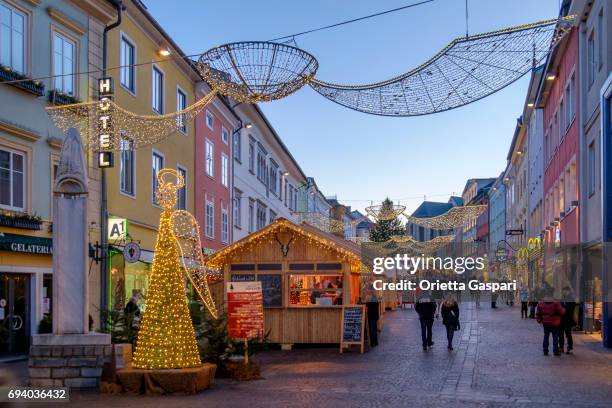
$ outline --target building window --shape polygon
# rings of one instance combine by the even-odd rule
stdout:
[[[156,112],[162,114],[163,112],[163,86],[164,74],[157,67],[153,66],[152,83],[152,109]]]
[[[205,118],[206,122],[206,126],[211,130],[214,130],[214,117],[212,113],[207,110],[206,109]]]
[[[2,147],[0,150],[0,207],[12,210],[25,210],[25,194],[26,190],[25,181],[25,175],[26,157],[24,153],[11,150]]]
[[[289,184],[288,189],[288,207],[291,209],[293,209],[293,192],[294,188],[293,185]]]
[[[594,141],[589,144],[588,149],[587,166],[588,164],[588,189],[589,195],[595,194],[596,178],[596,160],[595,143]]]
[[[120,141],[120,189],[122,193],[134,196],[135,192],[135,154],[133,140],[125,136],[121,136]]]
[[[594,38],[596,32],[592,31],[588,38],[587,43],[587,82],[589,89],[594,81],[595,64],[596,64],[595,57],[596,59],[595,52],[595,42]]]
[[[213,240],[214,236],[214,202],[206,195],[205,210],[205,236]]]
[[[229,161],[227,155],[223,154],[221,156],[221,181],[223,186],[228,187],[229,185]]]
[[[604,39],[603,32],[604,34],[603,19],[603,7],[598,16],[597,22],[598,38],[598,71],[603,67],[604,60],[603,49],[604,43]]]
[[[214,144],[206,138],[205,143],[205,170],[207,175],[211,177],[214,177]]]
[[[255,141],[249,134],[249,152],[248,150],[249,155],[248,160],[249,158],[249,171],[254,174],[255,170]]]
[[[128,89],[130,92],[135,93],[135,46],[123,35],[121,36],[120,55],[120,77],[121,85]]]
[[[267,167],[266,158],[267,154],[261,145],[258,145],[257,158],[257,178],[265,185],[267,185]]]
[[[271,208],[269,211],[269,223],[271,223],[277,218],[277,214]]]
[[[184,184],[182,188],[177,191],[177,209],[182,210],[186,210],[187,194],[187,185],[188,181],[187,176],[187,169],[179,165],[177,168],[177,173],[183,178]]]
[[[226,144],[230,143],[229,142],[229,134],[228,130],[224,127],[222,127],[221,135],[222,137],[222,141]]]
[[[254,211],[255,203],[253,199],[249,198],[249,203],[248,224],[248,229],[249,233],[254,232],[255,228],[255,218]]]
[[[221,213],[221,241],[224,243],[228,243],[229,239],[229,224],[228,209],[226,208],[222,208]]]
[[[559,129],[560,135],[560,140],[564,138],[566,127],[569,123],[566,118],[565,105],[565,101],[561,99],[559,107],[560,121]]]
[[[241,162],[241,133],[236,131],[233,135],[233,156],[236,161]]]
[[[26,15],[20,12],[4,3],[0,3],[0,64],[20,73],[25,73],[26,42],[25,38],[27,31],[27,20]]]
[[[279,194],[278,181],[277,177],[278,173],[278,170],[279,166],[271,159],[270,158],[269,182],[269,186],[270,190],[273,194],[277,195]]]
[[[242,224],[241,219],[241,210],[242,194],[239,190],[235,189],[234,190],[234,205],[233,210],[234,226],[238,228],[241,228]]]
[[[74,42],[63,36],[58,33],[54,33],[53,38],[53,65],[54,85],[54,89],[62,92],[68,95],[75,95],[75,51],[76,47]]]
[[[265,205],[259,201],[257,201],[257,211],[256,215],[257,219],[256,218],[257,226],[256,224],[257,230],[258,230],[264,227],[265,227],[266,223],[267,209],[266,205]]]
[[[181,90],[177,88],[177,111],[181,111],[187,108],[187,97],[185,93]],[[186,133],[187,129],[186,117],[183,113],[183,115],[177,115],[177,127],[181,132]]]
[[[158,185],[157,174],[164,166],[164,159],[162,155],[156,152],[152,152],[152,200],[153,204],[158,205],[157,199],[156,194],[157,196]]]

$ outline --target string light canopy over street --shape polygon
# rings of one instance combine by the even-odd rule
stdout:
[[[312,79],[318,70],[318,62],[312,55],[298,48],[285,44],[270,42],[250,41],[226,44],[212,49],[201,55],[197,64],[198,70],[207,83],[224,95],[228,96],[240,102],[251,103],[270,101],[282,98],[298,90]]]
[[[386,204],[380,205],[372,205],[365,208],[365,210],[368,214],[374,218],[379,221],[393,220],[394,219],[405,211],[406,207],[402,205]]]
[[[544,60],[552,48],[572,26],[574,15],[487,33],[457,38],[429,60],[416,68],[398,76],[381,82],[364,85],[341,85],[314,79],[309,83],[312,88],[325,97],[343,106],[366,113],[385,116],[416,116],[440,112],[456,108],[478,100],[494,93],[519,79]]]
[[[440,215],[434,217],[422,218],[415,217],[405,214],[404,215],[409,223],[411,223],[432,229],[452,229],[464,226],[465,224],[481,215],[487,208],[487,205],[472,205],[468,206],[453,207],[446,212]]]

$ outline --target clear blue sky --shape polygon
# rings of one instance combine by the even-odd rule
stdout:
[[[387,196],[398,199],[412,211],[419,205],[425,194],[429,200],[446,201],[450,193],[460,194],[467,179],[475,177],[496,177],[506,166],[506,157],[517,119],[522,111],[528,80],[527,76],[497,94],[461,108],[429,116],[400,118],[374,116],[353,111],[335,104],[307,87],[282,100],[261,104],[262,108],[306,174],[315,178],[320,189],[327,195],[336,195],[345,204],[362,209],[372,200],[380,200]],[[298,45],[314,55],[320,63],[318,75],[320,79],[338,83],[356,84],[382,80],[406,71],[431,57],[454,38],[465,34],[464,0],[436,0],[431,3],[368,20],[298,37]],[[305,2],[282,0],[234,1],[168,0],[144,0],[149,10],[187,54],[194,54],[224,43],[245,40],[265,40],[409,4],[418,0],[312,0]],[[469,31],[474,34],[557,17],[560,0],[469,0]]]

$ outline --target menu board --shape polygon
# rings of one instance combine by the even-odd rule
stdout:
[[[263,297],[263,303],[264,307],[282,307],[282,276],[279,274],[258,274],[258,280],[261,281]]]
[[[361,348],[361,353],[363,353],[364,339],[365,306],[361,305],[345,305],[342,309],[342,319],[340,352],[342,352],[344,347],[353,344],[359,344]]]
[[[241,339],[258,338],[263,337],[264,327],[263,304],[262,289],[261,282],[257,281],[253,282],[226,282],[228,301],[228,326],[229,336],[236,339]]]

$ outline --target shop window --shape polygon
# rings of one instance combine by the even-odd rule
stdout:
[[[342,305],[342,274],[291,274],[289,277],[289,287],[290,293],[289,304],[292,306],[301,306],[316,305],[323,306]]]

